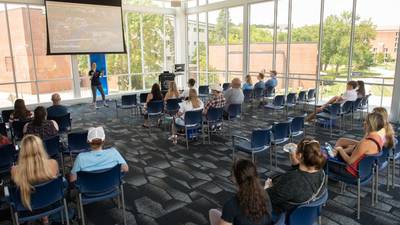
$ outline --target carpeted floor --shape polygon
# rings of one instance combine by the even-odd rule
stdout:
[[[183,142],[174,145],[167,140],[169,134],[168,129],[154,128],[150,130],[142,127],[142,116],[137,115],[130,117],[128,111],[118,113],[120,118],[116,118],[115,107],[92,109],[86,104],[71,106],[73,121],[73,130],[86,129],[93,126],[104,126],[106,133],[106,145],[113,145],[123,154],[128,161],[130,170],[125,179],[125,194],[127,209],[128,225],[153,225],[208,224],[208,210],[212,208],[220,208],[236,189],[230,178],[232,161],[231,141],[228,137],[214,136],[211,144],[204,144],[200,141],[191,143],[189,151]],[[371,207],[371,200],[370,186],[362,187],[361,220],[356,220],[356,190],[350,186],[343,194],[340,194],[339,183],[329,182],[329,200],[323,210],[322,224],[336,225],[369,224],[379,225],[400,224],[400,203],[399,184],[394,190],[386,191],[386,176],[381,171],[380,185],[380,201],[376,207]],[[244,136],[248,136],[253,128],[260,128],[269,126],[275,121],[283,120],[287,116],[283,113],[276,113],[255,107],[251,108],[246,107],[242,121],[231,126],[231,131]],[[84,207],[89,225],[103,225],[122,224],[122,214],[109,200],[102,203],[97,203]],[[334,143],[337,138],[343,136],[360,139],[362,133],[360,125],[354,127],[350,131],[350,122],[345,122],[347,132],[341,136],[336,129],[331,139],[328,129],[306,126],[306,134],[317,138],[321,143],[328,142]],[[283,172],[289,168],[288,155],[278,148],[278,168],[270,167],[269,156],[265,153],[257,155],[257,161],[258,171],[263,179],[274,174]]]

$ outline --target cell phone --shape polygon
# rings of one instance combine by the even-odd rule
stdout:
[[[336,156],[334,155],[332,146],[328,143],[325,143],[325,149],[326,149],[329,156],[333,158],[334,157]]]

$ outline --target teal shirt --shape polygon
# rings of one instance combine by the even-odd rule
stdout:
[[[76,159],[73,167],[71,171],[72,174],[76,175],[77,172],[82,171],[93,171],[111,168],[119,164],[126,164],[125,160],[118,151],[114,148],[106,149],[95,151],[80,153]]]

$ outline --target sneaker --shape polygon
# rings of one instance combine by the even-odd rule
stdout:
[[[109,107],[109,106],[105,101],[103,105],[105,106],[103,107]]]
[[[177,136],[178,135],[172,135],[167,139],[170,141],[174,140]]]

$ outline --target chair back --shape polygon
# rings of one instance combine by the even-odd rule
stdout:
[[[388,162],[388,159],[390,156],[391,149],[387,148],[388,147],[383,147],[383,148],[378,155],[377,160],[378,165],[380,166]]]
[[[353,105],[352,110],[355,111],[361,107],[362,99],[364,98],[361,97],[359,98],[357,98],[353,103]]]
[[[185,118],[184,116],[185,124],[186,125],[194,125],[201,124],[202,122],[202,110],[196,110],[194,111],[189,111],[185,112]]]
[[[307,91],[300,91],[298,95],[298,99],[299,101],[304,102],[307,100]]]
[[[223,83],[223,84],[222,88],[223,86],[223,91],[225,91],[229,89],[231,84],[229,83]]]
[[[291,122],[289,121],[285,121],[287,122],[278,122],[274,123],[272,130],[274,140],[279,140],[284,139],[289,137],[290,133],[290,128]]]
[[[155,101],[151,101],[148,103],[147,104],[147,111],[149,115],[154,114],[161,114],[163,110],[164,106],[164,101],[162,100],[159,100]]]
[[[179,99],[168,99],[166,102],[166,111],[169,113],[176,113],[179,109],[180,108],[179,104],[182,100],[178,98]]]
[[[273,101],[273,105],[276,106],[283,106],[285,103],[285,96],[283,95],[279,95],[275,96],[275,97]]]
[[[342,105],[341,112],[341,113],[346,114],[352,112],[352,108],[354,104],[354,101],[347,101]]]
[[[15,147],[13,144],[9,144],[7,145],[2,145],[0,148],[0,172],[6,172],[10,171],[12,165],[15,161],[15,156],[17,152],[16,153]]]
[[[146,103],[147,97],[147,95],[150,93],[140,93],[139,97],[140,103]]]
[[[32,210],[36,210],[43,209],[52,205],[57,202],[62,200],[64,197],[64,190],[63,177],[59,175],[59,177],[43,183],[34,186],[34,190],[31,194],[31,206]],[[23,205],[20,197],[21,195],[19,189],[13,186],[10,191],[10,195],[11,201],[14,205],[16,211],[28,211]]]
[[[286,215],[286,224],[289,225],[314,225],[320,215],[322,205],[325,204],[328,198],[328,192],[326,189],[325,191],[319,198],[314,201],[307,204],[304,204],[297,207]]]
[[[59,128],[59,132],[67,132],[71,130],[71,125],[72,127],[70,113],[66,113],[68,114],[62,116],[56,117],[50,117],[46,118],[49,120],[53,120],[58,124]]]
[[[314,100],[316,95],[315,94],[315,89],[309,89],[307,95],[307,100],[310,101]]]
[[[121,96],[121,105],[124,106],[132,106],[137,105],[137,96],[136,94],[132,94],[130,95],[125,95]],[[147,96],[146,97],[147,99]]]
[[[77,174],[77,178],[76,185],[78,188],[80,193],[87,194],[93,194],[105,192],[113,190],[121,184],[121,165],[119,164],[111,168],[95,171],[79,171]]]
[[[5,122],[1,122],[3,123],[0,123],[0,134],[7,137],[8,135],[7,134],[7,130]]]
[[[245,89],[247,90],[243,90],[244,100],[244,102],[250,102],[253,96],[253,90],[249,89]]]
[[[84,131],[82,132],[75,132],[69,133],[67,138],[68,140],[68,146],[70,150],[83,150],[91,148],[87,141],[87,139],[88,131]]]
[[[223,108],[217,108],[211,107],[207,110],[206,119],[207,117],[207,121],[221,121],[223,118]]]
[[[9,121],[11,114],[15,111],[12,109],[8,110],[3,110],[1,113],[3,123],[4,122],[9,122]]]
[[[241,104],[230,104],[228,107],[228,111],[229,117],[230,119],[235,118],[236,118],[240,117],[241,113]]]
[[[50,157],[54,159],[58,158],[58,157],[60,153],[60,138],[57,134],[57,136],[52,137],[48,139],[44,140],[44,146],[49,156]]]
[[[254,88],[253,90],[255,100],[256,99],[260,99],[264,97],[264,88],[256,87],[258,88]]]
[[[199,86],[199,90],[198,88],[199,94],[205,95],[208,95],[209,93],[209,86],[207,85],[206,85]]]
[[[358,175],[361,180],[369,179],[369,178],[373,176],[373,172],[375,164],[375,163],[378,158],[376,155],[367,155],[360,161],[358,171]]]
[[[26,124],[30,122],[32,120],[25,120],[23,121],[13,121],[12,124],[12,131],[13,137],[17,140],[18,140],[22,139],[24,134],[23,133],[23,129],[25,125]]]
[[[268,129],[256,129],[252,131],[251,140],[251,148],[259,148],[267,146],[271,144],[271,130],[270,128]]]
[[[289,93],[286,98],[286,104],[296,104],[296,93]]]
[[[339,114],[340,114],[341,108],[341,104],[339,103],[335,103],[329,106],[329,110],[330,114],[335,116]]]
[[[361,104],[360,108],[361,106],[362,109],[367,107],[368,105],[368,100],[371,95],[372,94],[370,94],[366,95],[366,96],[362,98]]]
[[[273,97],[275,93],[275,87],[273,87],[269,86],[265,88],[265,97]]]
[[[304,127],[305,115],[301,116],[297,116],[293,118],[291,125],[291,132],[294,133],[301,131],[305,130],[304,129]]]

